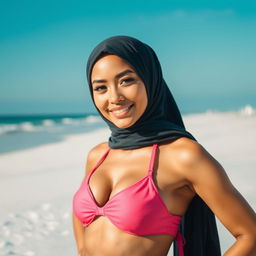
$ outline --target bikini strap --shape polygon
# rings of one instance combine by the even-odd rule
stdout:
[[[87,177],[87,183],[88,183],[91,176],[95,171],[101,164],[105,159],[111,149],[112,148],[108,148],[107,150],[102,156],[96,164],[93,169],[92,169]]]
[[[159,144],[154,144],[152,148],[151,159],[150,158],[149,170],[149,174],[152,175],[154,169],[154,165],[156,152],[158,145]]]
[[[182,235],[180,231],[178,231],[176,238],[177,247],[178,247],[179,256],[184,256],[184,252],[183,247],[185,244],[185,239]]]

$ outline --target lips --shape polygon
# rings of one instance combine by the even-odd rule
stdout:
[[[130,106],[123,108],[114,108],[108,111],[111,113],[111,114],[118,118],[124,117],[128,114],[130,110],[134,105],[135,104],[131,104]]]

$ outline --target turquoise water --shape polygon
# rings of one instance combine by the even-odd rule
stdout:
[[[84,125],[84,127],[88,128],[100,122],[101,120],[97,114],[43,114],[37,115],[34,114],[30,115],[0,115],[0,136],[4,134],[12,133],[27,132],[37,132],[42,131],[49,132],[54,130],[54,128],[58,128],[62,127],[67,129],[69,128],[80,127]]]
[[[44,144],[57,142],[62,140],[69,134],[86,133],[102,127],[108,127],[98,114],[86,113],[88,114],[54,114],[26,115],[0,115],[0,154],[13,151],[20,150]],[[232,111],[243,111],[247,115],[255,114],[255,110],[251,105],[247,105]],[[197,113],[201,111],[192,111],[193,106],[189,106],[189,111],[181,111],[182,115]],[[222,110],[209,109],[206,111],[217,111],[221,114]]]
[[[0,115],[0,153],[4,153],[12,151],[20,150],[44,144],[57,142],[63,140],[66,135],[80,133],[85,133],[104,126],[106,125],[99,116],[95,114],[61,114],[57,115],[48,114],[44,115]]]

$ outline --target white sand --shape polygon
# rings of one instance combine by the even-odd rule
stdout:
[[[30,256],[37,255],[41,256],[58,255],[76,255],[75,243],[73,236],[71,214],[72,197],[80,184],[84,175],[84,170],[86,155],[91,147],[102,141],[107,140],[109,133],[108,129],[100,129],[88,134],[68,135],[64,141],[0,155],[0,200],[1,204],[0,221],[0,255],[25,255]],[[256,115],[246,116],[237,112],[215,113],[208,113],[183,116],[186,127],[197,139],[223,166],[233,183],[255,210],[256,209],[255,186],[256,176],[255,172],[256,160]],[[233,238],[218,222],[222,249],[224,250],[232,244]]]

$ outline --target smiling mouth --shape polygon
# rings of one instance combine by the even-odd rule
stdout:
[[[132,105],[128,106],[128,107],[117,110],[108,111],[110,112],[110,113],[117,117],[121,117],[125,116],[134,105],[133,103]]]
[[[133,106],[133,104],[125,108],[117,110],[111,111],[112,112],[117,113],[118,114],[128,110]]]

